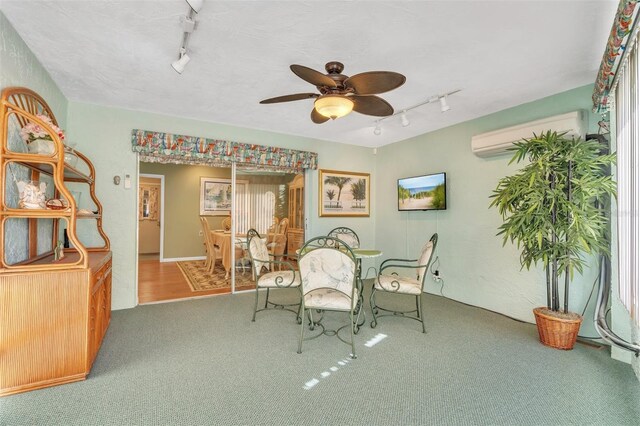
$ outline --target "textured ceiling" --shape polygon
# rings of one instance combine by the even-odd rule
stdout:
[[[618,1],[573,1],[217,1],[205,0],[189,45],[191,60],[181,76],[169,66],[177,57],[182,35],[179,19],[189,10],[185,0],[127,1],[94,0],[76,1],[0,0],[0,8],[70,100],[141,110],[372,147],[391,143],[589,83],[594,82]],[[260,99],[293,93],[314,91],[314,87],[294,75],[287,66],[294,63],[320,70],[332,59],[344,62],[346,76],[375,69],[401,72],[408,78],[405,85],[382,96],[399,111],[441,93],[463,89],[448,100],[452,110],[442,114],[436,102],[407,112],[411,125],[403,127],[398,116],[384,121],[381,136],[373,135],[374,118],[355,113],[317,126],[309,118],[313,100],[259,106]]]

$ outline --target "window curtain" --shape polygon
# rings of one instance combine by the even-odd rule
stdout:
[[[281,185],[277,184],[255,184],[251,183],[247,185],[237,185],[236,190],[236,201],[237,205],[236,224],[236,230],[240,233],[245,233],[251,228],[255,229],[262,235],[266,234],[268,229],[273,223],[273,219],[276,214],[276,207],[277,201],[281,193]]]
[[[229,167],[231,163],[267,168],[274,170],[298,173],[305,169],[317,169],[317,153],[290,149],[220,140],[175,134],[134,129],[131,138],[133,151],[139,153],[141,161],[150,162],[184,164],[196,164],[220,167]]]
[[[640,67],[638,43],[638,35],[636,32],[634,45],[632,40],[626,60],[620,70],[619,75],[612,89],[615,95],[612,107],[615,112],[617,164],[617,174],[616,178],[618,187],[617,203],[619,296],[621,301],[631,314],[637,326],[640,326],[640,196],[640,122]]]
[[[622,43],[637,26],[634,22],[634,15],[637,15],[636,6],[638,0],[620,0],[618,8],[611,31],[596,79],[594,90],[592,97],[593,105],[593,111],[603,113],[609,111],[609,96],[614,78],[620,63],[620,51],[626,47]]]

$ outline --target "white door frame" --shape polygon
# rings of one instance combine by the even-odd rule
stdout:
[[[165,176],[163,175],[154,174],[140,173],[138,178],[144,178],[142,177],[160,179],[160,203],[159,201],[160,209],[160,234],[159,261],[164,263],[164,224],[165,226],[164,217],[164,204],[165,198],[164,194],[165,190]],[[136,226],[138,229],[137,233],[138,235],[136,247],[136,256],[140,255],[139,254],[139,220],[136,221]],[[138,184],[137,188],[138,194],[138,206],[140,201],[139,197],[140,179],[138,179]]]

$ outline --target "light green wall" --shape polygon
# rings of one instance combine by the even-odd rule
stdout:
[[[475,134],[579,109],[589,110],[592,85],[579,88],[380,148],[377,155],[378,160],[376,177],[377,203],[376,241],[387,257],[416,257],[421,247],[433,232],[439,232],[438,254],[440,262],[440,271],[444,279],[443,294],[450,298],[496,311],[527,321],[533,321],[532,308],[546,303],[544,276],[541,269],[520,271],[518,250],[511,243],[502,248],[501,238],[495,235],[501,220],[496,209],[489,209],[489,196],[500,178],[514,172],[518,167],[508,166],[509,154],[485,159],[475,156],[471,151],[471,137]],[[425,212],[397,212],[396,182],[399,178],[443,171],[447,173],[448,210]],[[588,270],[583,277],[577,277],[572,284],[571,310],[581,312],[590,291],[596,270]],[[595,336],[589,310],[581,334]],[[426,290],[437,295],[440,291],[440,285],[428,279]],[[597,117],[590,114],[590,130],[596,125]],[[455,109],[447,113],[455,114]]]
[[[35,91],[44,98],[54,113],[61,128],[65,129],[67,121],[67,100],[50,76],[1,11],[0,12],[0,89],[13,86],[23,86]]]
[[[104,207],[103,222],[105,230],[111,239],[113,254],[113,309],[129,308],[136,305],[136,246],[137,186],[138,164],[136,155],[131,148],[131,129],[141,129],[175,133],[319,152],[319,167],[330,169],[370,173],[375,176],[375,157],[370,149],[299,137],[144,112],[107,107],[70,101],[68,109],[68,132],[71,139],[78,142],[78,149],[89,157],[94,164],[97,176],[96,192]],[[375,246],[375,209],[369,218],[319,218],[317,202],[318,171],[310,171],[306,177],[307,188],[310,192],[306,206],[308,222],[307,237],[320,235],[339,225],[351,226],[362,237],[363,245]],[[124,189],[122,184],[118,186],[113,184],[113,176],[132,175],[132,189]],[[376,187],[372,184],[372,202],[375,203]]]
[[[200,166],[148,163],[140,163],[140,173],[161,175],[165,176],[164,231],[164,245],[163,254],[165,259],[205,256],[205,252],[203,242],[203,238],[200,234],[201,226],[199,219],[200,209],[199,201],[200,177],[231,178],[231,168],[219,168]],[[219,229],[224,216],[212,216],[208,218],[211,229]]]

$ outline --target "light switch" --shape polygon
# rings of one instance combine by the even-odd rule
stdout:
[[[126,189],[130,189],[131,187],[131,178],[130,174],[125,174],[124,177],[124,188]]]

